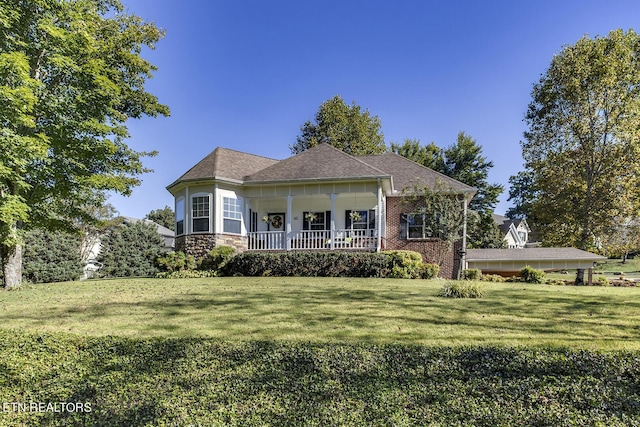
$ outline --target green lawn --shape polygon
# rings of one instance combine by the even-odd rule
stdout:
[[[535,285],[515,283],[482,283],[486,296],[481,299],[446,299],[437,296],[443,281],[330,278],[260,278],[238,277],[176,280],[138,279],[93,281],[24,286],[19,290],[0,293],[0,324],[2,328],[38,332],[63,332],[91,336],[113,335],[131,337],[207,337],[231,342],[272,341],[330,343],[390,343],[455,346],[465,345],[547,347],[602,350],[640,350],[640,288],[586,287]]]

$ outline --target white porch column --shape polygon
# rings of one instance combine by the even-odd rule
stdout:
[[[335,228],[336,230],[335,223],[335,204],[337,196],[337,193],[331,193],[330,196],[331,204],[330,227],[330,249],[333,250],[335,249]]]
[[[382,225],[382,188],[381,181],[378,177],[377,200],[377,215],[376,222],[377,234],[376,251],[379,252],[381,251],[381,243],[382,235],[381,237]]]
[[[292,204],[293,196],[288,194],[287,199],[286,224],[285,233],[285,247],[287,251],[291,250],[291,235],[292,229],[291,225],[292,211]]]
[[[218,185],[217,182],[214,186],[212,201],[212,207],[210,213],[210,229],[214,235],[218,230],[218,220],[223,214],[221,209],[219,209],[218,196]]]

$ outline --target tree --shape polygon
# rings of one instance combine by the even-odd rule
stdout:
[[[420,184],[416,184],[411,188],[403,189],[403,202],[405,209],[413,214],[413,218],[406,218],[407,224],[413,221],[413,225],[423,226],[423,236],[433,237],[439,240],[435,241],[422,239],[425,245],[438,245],[436,263],[441,266],[449,253],[453,250],[455,243],[462,239],[464,230],[465,218],[462,199],[463,195],[457,194],[442,181],[437,181],[433,188]]]
[[[508,201],[512,202],[514,206],[507,209],[506,216],[511,219],[521,219],[526,218],[529,223],[534,223],[533,216],[532,206],[538,196],[534,186],[535,182],[535,178],[532,170],[528,169],[517,173],[509,178],[510,188]]]
[[[171,230],[174,231],[175,227],[175,216],[173,210],[168,206],[166,206],[162,209],[158,209],[150,211],[145,217],[145,218],[150,220]]]
[[[419,140],[406,139],[402,145],[391,143],[391,151],[396,153],[475,188],[478,190],[468,207],[471,211],[475,211],[476,215],[470,216],[468,224],[469,248],[494,248],[503,246],[503,238],[491,215],[498,201],[498,197],[504,189],[502,185],[488,183],[488,172],[493,166],[493,162],[487,160],[482,154],[482,147],[477,144],[475,140],[463,132],[459,132],[457,142],[444,149],[439,148],[433,142],[425,146],[421,146]]]
[[[24,231],[36,227],[52,229],[72,229],[76,218],[84,216],[83,208],[88,204],[99,206],[104,203],[103,193],[110,190],[127,196],[139,182],[138,175],[150,171],[142,165],[142,158],[156,153],[137,152],[123,142],[128,136],[126,124],[127,119],[170,114],[168,108],[160,103],[156,97],[144,90],[145,82],[157,68],[140,57],[142,46],[152,48],[165,34],[153,24],[144,22],[138,17],[125,13],[119,0],[4,0],[0,14],[0,252],[6,288],[17,286],[21,282],[22,247]]]
[[[535,199],[530,206],[542,234],[543,243],[552,245],[575,246],[582,249],[591,249],[615,226],[616,218],[637,218],[640,178],[640,99],[640,37],[633,31],[615,30],[603,38],[582,38],[574,45],[566,47],[552,59],[550,67],[534,87],[525,120],[528,126],[522,146],[526,172],[535,178],[531,188],[535,190]]]
[[[52,232],[40,229],[36,229],[27,233],[25,240],[24,263],[24,278],[33,283],[44,283],[77,280],[82,274],[83,263],[80,257],[80,235],[61,232]]]
[[[315,116],[315,124],[308,120],[300,127],[301,134],[297,136],[296,143],[289,147],[293,154],[298,154],[321,143],[327,143],[349,154],[357,156],[362,155],[380,154],[387,151],[379,117],[370,115],[369,110],[361,111],[361,107],[354,102],[349,106],[337,95],[321,104]]]
[[[390,151],[400,155],[426,167],[438,171],[442,171],[444,159],[443,150],[433,142],[421,147],[419,139],[412,139],[406,138],[402,144],[391,143]]]
[[[141,221],[112,227],[103,239],[98,261],[104,264],[99,273],[105,277],[147,277],[152,276],[157,272],[156,261],[161,254],[164,241],[158,233],[155,225]]]

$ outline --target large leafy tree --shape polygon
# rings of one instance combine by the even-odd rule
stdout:
[[[640,182],[640,45],[640,37],[633,31],[617,30],[602,38],[583,37],[575,45],[567,46],[553,58],[548,69],[534,87],[525,120],[528,126],[522,146],[528,182],[527,193],[536,195],[529,207],[535,218],[545,244],[576,246],[583,249],[591,249],[615,228],[619,221],[637,216]]]
[[[390,151],[400,155],[424,166],[437,171],[442,171],[444,167],[443,149],[439,147],[433,142],[423,146],[418,139],[414,139],[406,138],[401,145],[392,141],[390,148]]]
[[[175,216],[173,210],[168,206],[166,206],[162,209],[156,209],[149,212],[145,217],[146,218],[173,231],[175,227]]]
[[[123,142],[128,136],[127,119],[170,114],[169,110],[143,87],[156,68],[140,56],[143,47],[153,48],[156,42],[163,37],[163,31],[137,17],[124,12],[119,0],[0,0],[0,249],[6,288],[16,286],[21,280],[22,239],[24,230],[39,226],[49,228],[72,228],[78,217],[86,217],[86,204],[100,206],[104,201],[102,194],[108,190],[127,195],[140,182],[136,176],[147,171],[142,163],[142,158],[153,153],[136,152]]]
[[[347,105],[340,96],[335,96],[321,104],[315,116],[315,124],[308,120],[302,125],[296,143],[289,147],[293,154],[298,154],[321,143],[327,143],[351,155],[363,155],[380,154],[387,151],[381,127],[381,122],[378,116],[372,116],[367,109],[363,111],[354,101],[351,105]]]

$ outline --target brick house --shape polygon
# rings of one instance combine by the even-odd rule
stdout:
[[[439,183],[460,200],[460,208],[466,212],[466,206],[475,193],[475,189],[393,153],[354,157],[326,144],[322,144],[282,161],[219,147],[166,188],[175,197],[176,229],[175,248],[200,258],[217,245],[234,245],[239,251],[356,250],[375,251],[395,249],[414,250],[421,253],[426,262],[438,262],[441,266],[441,276],[452,278],[456,276],[461,265],[460,255],[464,254],[465,238],[444,258],[437,259],[442,246],[440,240],[429,235],[423,218],[407,204],[402,191],[413,187],[416,183],[433,188]]]

